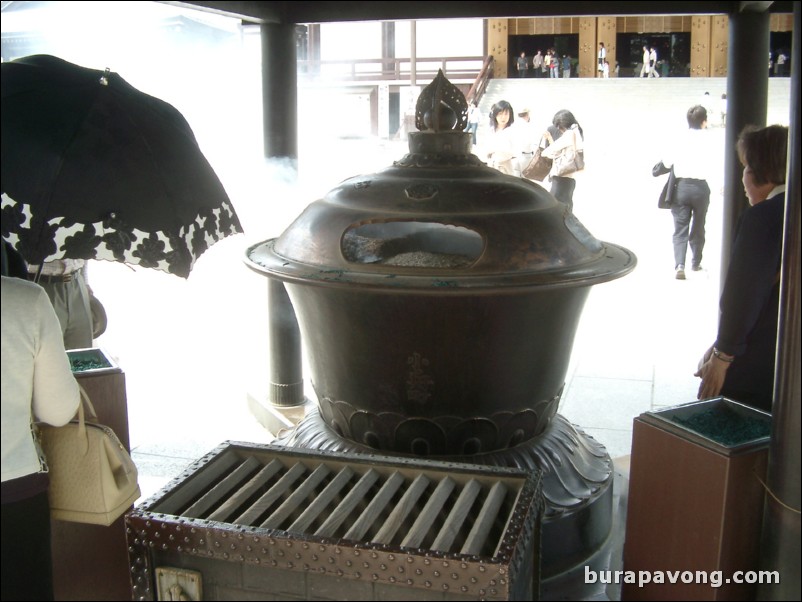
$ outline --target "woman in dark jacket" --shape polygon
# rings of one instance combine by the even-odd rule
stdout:
[[[737,145],[738,154],[744,167],[742,180],[751,207],[744,212],[739,223],[720,303],[721,312],[716,343],[704,354],[696,375],[702,378],[697,398],[702,399],[721,395],[765,411],[771,412],[773,394],[779,299],[779,290],[785,198],[785,188],[788,130],[785,126],[775,125],[760,129],[748,126],[740,135]]]

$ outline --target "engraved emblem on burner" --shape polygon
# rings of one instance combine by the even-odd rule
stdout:
[[[423,403],[427,401],[431,396],[431,387],[435,384],[432,378],[426,371],[429,365],[429,360],[423,357],[415,351],[407,360],[410,370],[407,381],[407,400]]]

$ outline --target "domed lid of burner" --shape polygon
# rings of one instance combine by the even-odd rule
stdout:
[[[467,123],[467,103],[460,91],[446,80],[441,72],[419,97],[416,113],[418,132],[409,134],[410,153],[376,174],[349,178],[306,209],[280,237],[251,247],[246,254],[252,268],[285,281],[338,285],[355,285],[396,289],[467,291],[479,288],[588,285],[621,277],[635,268],[636,257],[627,249],[595,239],[566,206],[540,186],[528,180],[506,175],[486,165],[471,153],[471,135],[463,131]]]

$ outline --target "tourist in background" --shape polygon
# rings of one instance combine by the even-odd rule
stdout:
[[[521,52],[519,56],[516,61],[516,67],[518,74],[518,78],[524,78],[527,76],[528,68],[528,61],[525,52]]]
[[[514,175],[514,168],[513,161],[517,155],[514,132],[511,127],[514,122],[514,112],[509,102],[502,100],[494,104],[490,113],[490,125],[491,131],[489,147],[487,155],[490,166],[508,175]]]
[[[540,49],[538,49],[533,59],[533,65],[534,77],[538,78],[542,77],[544,71],[543,68],[543,64],[544,58]]]
[[[567,110],[560,110],[553,116],[552,127],[547,128],[554,141],[541,153],[545,157],[554,159],[561,150],[573,144],[579,152],[584,153],[584,132],[573,114]],[[576,185],[575,178],[578,172],[560,175],[556,175],[557,161],[554,161],[550,175],[551,187],[550,192],[558,200],[564,203],[572,210],[573,204],[573,196]]]
[[[606,49],[604,43],[600,41],[599,45],[599,49],[597,53],[597,77],[603,77],[604,67],[606,60]]]
[[[642,63],[642,67],[640,73],[640,78],[649,77],[649,58],[650,54],[649,50],[647,46],[643,46]]]
[[[711,139],[705,131],[708,124],[708,112],[702,105],[695,105],[688,110],[686,116],[688,128],[663,155],[662,162],[666,168],[673,167],[676,180],[676,191],[670,209],[674,221],[673,246],[675,278],[679,280],[686,280],[686,262],[688,246],[691,250],[691,269],[696,272],[702,269],[701,265],[706,238],[705,229],[706,217],[710,202],[710,188],[707,181],[710,169],[710,160],[715,151],[711,145]]]
[[[474,101],[469,105],[467,131],[472,135],[472,143],[475,147],[477,144],[477,135],[478,127],[482,117],[481,112],[476,101]]]

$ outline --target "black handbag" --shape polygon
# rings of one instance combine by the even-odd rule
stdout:
[[[542,156],[542,151],[554,141],[550,133],[546,131],[541,138],[538,146],[529,162],[522,170],[522,177],[533,180],[540,181],[544,180],[551,170],[553,162],[553,159]]]
[[[677,179],[674,174],[673,165],[671,168],[667,168],[661,161],[652,168],[652,175],[655,177],[668,173],[669,177],[658,198],[658,208],[663,209],[669,209],[673,203],[676,197]]]
[[[522,177],[538,181],[543,181],[551,169],[552,165],[552,160],[542,156],[542,149],[537,147],[532,158],[522,172]]]

